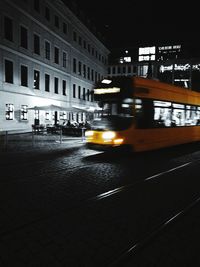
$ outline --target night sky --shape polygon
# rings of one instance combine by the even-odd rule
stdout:
[[[174,1],[148,1],[145,4],[145,1],[123,0],[124,1],[108,0],[95,1],[89,0],[74,0],[80,9],[82,9],[91,20],[99,31],[105,36],[107,45],[109,49],[123,47],[128,47],[141,45],[147,45],[151,44],[156,45],[162,44],[163,45],[171,43],[189,43],[191,44],[198,41],[200,30],[199,31],[200,26],[197,1],[192,5],[188,2],[184,3],[181,0],[180,4]],[[62,0],[66,2],[70,0]]]

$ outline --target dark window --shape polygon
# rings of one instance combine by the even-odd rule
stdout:
[[[79,45],[82,46],[82,39],[80,35],[79,38]]]
[[[50,43],[47,41],[45,41],[45,58],[49,60],[50,60]]]
[[[28,68],[26,66],[22,65],[21,66],[21,84],[22,86],[26,86],[27,88],[28,84]]]
[[[38,35],[34,34],[34,53],[35,53],[39,55],[40,55],[40,37]]]
[[[76,98],[76,84],[73,84],[73,98]]]
[[[92,68],[91,73],[91,80],[94,81],[94,70]]]
[[[5,82],[9,83],[13,83],[13,62],[9,61],[10,60],[5,60]]]
[[[54,62],[57,64],[59,64],[59,50],[56,46],[54,49]]]
[[[39,89],[40,87],[40,72],[36,70],[34,70],[34,87],[33,85],[34,89]]]
[[[82,75],[82,64],[79,60],[78,65],[78,74],[81,75]]]
[[[87,70],[87,77],[89,81],[90,79],[90,67],[88,67]]]
[[[86,78],[86,66],[87,65],[83,64],[83,77]]]
[[[55,20],[54,22],[55,24],[54,23],[55,27],[59,28],[59,18],[56,14],[55,16]]]
[[[84,39],[83,44],[84,49],[86,49],[86,41]]]
[[[66,80],[63,80],[62,83],[62,87],[63,95],[66,95]]]
[[[12,41],[13,41],[13,22],[10,18],[6,17],[4,19],[4,36],[7,40]]]
[[[54,90],[55,94],[58,94],[58,81],[59,81],[57,77],[55,77],[54,80]]]
[[[49,92],[50,90],[50,75],[46,74],[45,75],[45,91]]]
[[[81,96],[81,86],[78,86],[78,97],[80,100]]]
[[[89,94],[91,94],[91,102],[95,101],[94,100],[94,92],[93,91]]]
[[[28,33],[27,29],[22,26],[20,28],[20,46],[26,49],[28,49]]]
[[[50,9],[47,7],[45,7],[45,17],[49,22],[50,20]]]
[[[87,91],[87,101],[89,101],[90,92],[88,88]]]
[[[73,58],[73,72],[76,73],[76,60],[77,59]]]
[[[64,21],[63,23],[63,33],[66,34],[67,34],[67,25]]]
[[[88,45],[88,50],[89,54],[91,50],[91,47],[89,43]]]
[[[77,33],[75,32],[73,32],[73,39],[76,43],[77,39]]]
[[[63,67],[66,68],[67,64],[67,56],[66,52],[63,52]]]
[[[83,100],[87,99],[86,98],[86,90],[87,89],[83,88]]]
[[[40,12],[40,0],[34,0],[34,9],[38,12]]]

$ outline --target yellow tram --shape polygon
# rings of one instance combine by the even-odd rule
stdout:
[[[200,140],[200,93],[181,87],[151,79],[138,77],[116,77],[109,79],[103,79],[94,89],[94,98],[98,103],[101,108],[100,115],[94,119],[91,125],[91,129],[85,132],[87,146],[104,150],[103,148],[121,146],[130,146],[134,152],[158,149],[171,146]]]

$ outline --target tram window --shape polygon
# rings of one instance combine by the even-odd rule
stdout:
[[[191,106],[187,105],[186,107],[185,122],[186,126],[189,125],[196,125],[198,124],[199,116],[200,115],[198,110],[197,107],[193,106]]]
[[[184,126],[185,124],[185,110],[183,109],[173,109],[172,112],[172,126]]]
[[[169,101],[161,101],[145,99],[135,99],[136,121],[138,128],[153,128],[172,127],[189,126],[200,125],[200,107],[192,105],[186,105],[178,103],[173,103]]]
[[[154,120],[156,124],[154,124],[158,127],[170,127],[171,125],[171,108],[155,107],[154,110]]]
[[[125,98],[127,99],[123,99],[122,104],[121,102],[121,107],[119,107],[119,114],[123,115],[124,116],[133,116],[133,99],[129,98]]]
[[[197,125],[200,125],[200,107],[197,107],[196,116],[197,121]]]
[[[165,101],[153,101],[154,105],[154,117],[155,127],[170,127],[171,125],[171,102]]]

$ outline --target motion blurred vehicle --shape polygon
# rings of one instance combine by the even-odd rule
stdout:
[[[183,87],[176,86],[172,84],[164,83],[153,79],[137,77],[115,77],[111,79],[104,79],[94,87],[94,100],[97,101],[101,109],[99,116],[94,119],[91,124],[91,129],[85,132],[87,147],[100,150],[104,150],[106,148],[127,146],[136,152],[151,150],[192,142],[200,140],[200,93]]]

